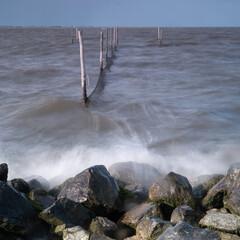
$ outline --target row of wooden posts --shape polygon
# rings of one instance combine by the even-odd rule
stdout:
[[[87,105],[88,99],[86,87],[86,72],[85,68],[84,51],[84,45],[83,41],[82,30],[78,30],[76,27],[76,34],[75,43],[79,42],[80,52],[80,56],[81,76],[81,84],[82,90],[83,106],[86,107]],[[111,26],[110,31],[110,55],[111,57],[108,56],[109,52],[108,43],[109,43],[109,39],[108,34],[109,30],[110,29],[106,28],[106,51],[105,58],[106,66],[104,67],[110,67],[109,64],[109,58],[110,60],[113,56],[113,52],[116,50],[116,46],[118,45],[118,27],[117,27],[112,28]],[[103,65],[103,36],[103,32],[100,32],[100,61],[99,59],[100,67],[100,76],[104,68]],[[162,45],[162,28],[161,30],[159,26],[158,28],[158,37],[159,47],[163,46]],[[72,31],[72,44],[74,43],[74,39],[73,28]]]

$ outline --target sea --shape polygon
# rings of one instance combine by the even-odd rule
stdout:
[[[157,168],[162,175],[172,171],[190,178],[200,175],[218,173],[226,174],[230,164],[240,160],[240,28],[162,28],[162,47],[159,46],[157,28],[118,28],[118,43],[112,57],[112,66],[104,71],[103,88],[93,93],[86,108],[82,106],[81,75],[79,53],[79,45],[75,40],[75,28],[53,27],[46,28],[0,27],[0,163],[7,162],[9,169],[9,178],[25,178],[33,174],[42,176],[51,181],[58,179],[59,182],[80,172],[86,168],[95,165],[103,165],[107,167],[116,162],[135,161],[141,163],[147,163]],[[106,28],[77,28],[82,30],[86,71],[87,95],[91,95],[97,84],[99,73],[100,32],[104,33],[104,64],[105,66]],[[111,57],[110,45],[107,56]]]

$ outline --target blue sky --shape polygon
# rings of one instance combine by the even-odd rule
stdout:
[[[124,26],[129,27],[134,26],[153,27],[157,26],[170,27],[174,26],[178,27],[217,26],[240,26],[240,0],[120,0],[31,0],[0,0],[0,26],[90,26]]]

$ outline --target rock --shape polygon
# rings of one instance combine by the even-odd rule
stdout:
[[[161,213],[158,208],[156,204],[152,203],[143,203],[131,209],[123,215],[121,222],[135,229],[139,223],[144,217],[149,216],[161,217]]]
[[[49,194],[55,197],[56,198],[57,198],[59,194],[66,184],[66,183],[72,179],[73,178],[68,178],[68,179],[63,182],[63,183],[52,188],[48,191],[48,195]]]
[[[218,174],[214,174],[212,175],[203,175],[191,180],[190,181],[190,182],[193,187],[193,194],[196,198],[201,199],[206,196],[207,192],[215,185],[224,177],[224,175]]]
[[[240,240],[240,237],[236,235],[227,233],[223,233],[223,232],[216,231],[219,236],[221,239],[222,240]]]
[[[49,195],[48,195],[46,191],[41,189],[34,189],[36,190],[32,190],[29,195],[29,198],[34,201],[45,209],[45,208],[49,207],[55,202],[55,198],[53,196]]]
[[[195,225],[196,223],[196,214],[194,210],[191,207],[187,206],[180,206],[176,208],[175,208],[171,216],[171,222],[180,222],[184,221],[190,224],[191,225]]]
[[[123,239],[125,240],[146,240],[141,238],[141,237],[134,235],[134,236],[126,238]]]
[[[148,188],[143,185],[139,184],[134,184],[130,185],[126,185],[125,188],[135,194],[137,197],[138,202],[142,202],[147,200],[148,198]]]
[[[175,207],[183,205],[187,205],[193,208],[195,207],[195,200],[193,196],[192,189],[192,188],[187,178],[173,172],[170,172],[165,178],[153,184],[149,191],[149,198],[157,202],[163,202],[170,205],[170,206]]]
[[[36,175],[32,175],[27,178],[24,180],[28,183],[30,190],[30,191],[36,189],[42,189],[46,191],[50,190],[49,189],[49,185],[50,186],[48,181],[44,178],[41,176]]]
[[[102,235],[95,233],[93,233],[92,235],[91,233],[90,240],[111,240],[114,239],[107,236],[103,235]]]
[[[225,178],[223,178],[223,179],[210,189],[205,197],[203,198],[202,203],[203,208],[207,209],[218,208],[222,208],[223,206],[223,199],[224,197],[227,193],[227,186],[225,180]]]
[[[49,224],[53,226],[56,226],[66,224],[66,227],[71,226],[76,226],[78,225],[86,229],[88,228],[94,216],[92,212],[91,212],[81,204],[76,202],[74,202],[68,199],[63,198],[56,201],[53,205],[48,208],[43,210],[38,216]]]
[[[66,228],[63,232],[63,240],[89,240],[90,238],[90,233],[82,228],[83,227],[77,226],[70,228]]]
[[[8,182],[9,185],[14,188],[18,191],[26,194],[29,194],[30,189],[29,188],[28,184],[22,179],[20,178],[16,178],[18,179],[13,179],[9,181]]]
[[[0,182],[0,227],[6,231],[11,232],[22,234],[26,234],[29,230],[31,221],[36,215],[31,203],[26,199],[24,195],[17,191],[6,183],[4,182]]]
[[[176,225],[176,226],[168,228],[168,229],[157,238],[157,240],[221,240],[217,233],[207,230],[195,227],[192,226],[185,222],[181,222]]]
[[[148,164],[129,161],[127,162],[120,162],[112,164],[108,169],[111,175],[116,178],[116,180],[123,184],[123,185],[140,184],[145,185],[149,187],[157,180],[161,177],[161,175],[157,169]]]
[[[118,194],[119,188],[114,178],[110,175],[105,166],[101,165],[97,165],[89,168],[85,170],[77,175],[71,180],[67,182],[67,183],[60,193],[58,199],[64,198],[64,197],[69,199],[75,202],[81,203],[92,210],[98,215],[104,215],[115,210],[117,210],[118,206]]]
[[[144,239],[149,239],[154,240],[168,228],[176,225],[176,223],[172,223],[167,221],[163,221],[162,219],[150,216],[143,218],[137,226],[136,231],[136,235]]]
[[[117,229],[117,225],[116,224],[105,217],[97,217],[93,219],[90,225],[90,230],[94,233],[101,235],[105,235],[110,237],[114,237],[114,235]]]
[[[2,163],[1,165],[0,163],[0,181],[7,181],[8,173],[8,165],[6,163]]]
[[[217,230],[229,233],[239,233],[240,229],[240,217],[236,215],[232,214],[228,214],[214,211],[208,211],[208,213],[200,220],[199,224],[204,227],[210,228],[214,230]]]
[[[230,195],[229,195],[225,197],[223,203],[224,201],[224,207],[228,209],[230,212],[239,216],[240,216],[240,192],[237,191],[232,192]],[[240,191],[240,189],[238,190]]]

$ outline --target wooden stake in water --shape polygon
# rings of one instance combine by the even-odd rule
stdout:
[[[111,26],[110,33],[110,47],[111,53],[111,57],[113,57],[113,29]]]
[[[108,61],[108,28],[106,28],[106,65]]]
[[[115,51],[116,47],[116,27],[114,27],[114,46],[113,48]]]
[[[81,74],[81,80],[82,92],[83,102],[83,106],[85,107],[87,103],[87,99],[86,82],[85,77],[86,77],[85,73],[85,69],[84,52],[84,48],[82,36],[82,31],[78,31],[78,35],[80,50],[80,58]]]
[[[118,27],[116,27],[116,42],[118,46]]]
[[[103,68],[103,32],[100,32],[100,72]]]
[[[71,32],[72,40],[72,45],[74,42],[74,30],[75,29],[71,28]]]
[[[79,37],[78,30],[76,27],[76,43],[80,42],[79,41]]]
[[[158,40],[160,48],[162,44],[162,28],[161,30],[159,26],[158,28]]]

